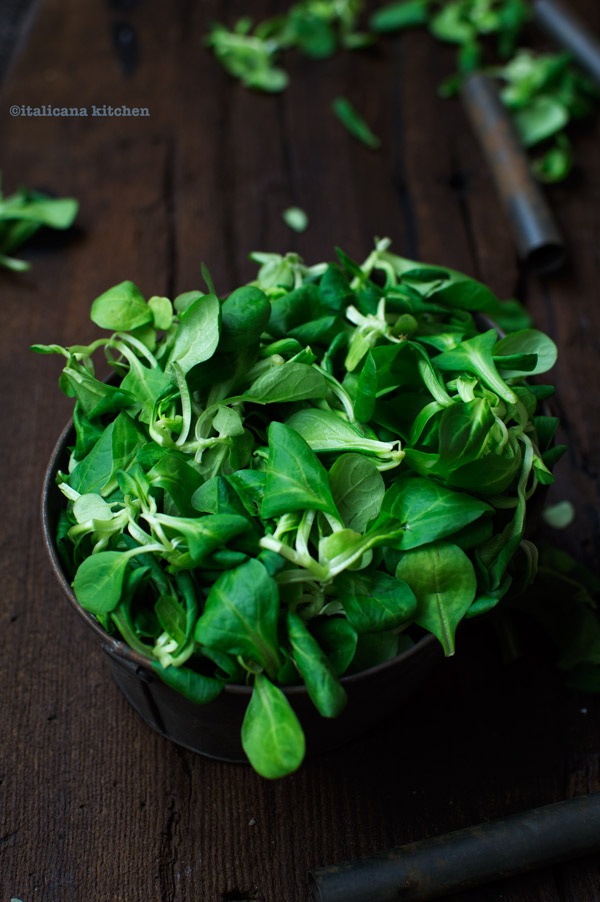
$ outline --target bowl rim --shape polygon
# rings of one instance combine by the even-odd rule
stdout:
[[[65,574],[58,553],[50,519],[49,500],[52,494],[59,491],[56,485],[55,479],[61,457],[65,454],[69,438],[74,436],[74,421],[72,417],[63,428],[54,446],[45,471],[41,497],[41,517],[44,542],[54,574],[70,606],[94,633],[107,654],[135,666],[148,677],[158,678],[152,666],[152,659],[133,649],[123,640],[109,635],[92,614],[81,607]],[[369,676],[377,674],[430,650],[437,642],[436,637],[430,633],[417,640],[413,646],[384,662],[350,675],[344,675],[339,678],[342,685],[349,686],[361,682]],[[251,685],[225,682],[223,688],[224,692],[249,698],[253,690]],[[308,691],[304,683],[288,686],[279,686],[286,696],[308,695]]]

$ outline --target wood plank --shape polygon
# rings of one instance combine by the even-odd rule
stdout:
[[[287,54],[292,85],[280,98],[247,92],[222,71],[200,41],[213,17],[233,21],[247,9],[247,3],[142,2],[83,5],[75,0],[43,0],[32,33],[20,50],[2,94],[2,104],[117,105],[149,107],[148,118],[6,118],[3,124],[5,188],[11,191],[20,181],[81,198],[76,234],[36,240],[24,254],[34,265],[27,275],[1,275],[4,328],[0,336],[0,376],[8,441],[3,457],[5,510],[0,567],[5,602],[0,608],[0,657],[7,662],[1,702],[4,722],[0,809],[0,885],[7,898],[61,902],[95,900],[308,902],[307,869],[366,854],[598,788],[598,701],[565,691],[546,651],[511,668],[504,664],[490,624],[473,622],[460,637],[457,658],[441,662],[419,693],[375,731],[341,750],[308,761],[296,775],[271,784],[245,767],[218,763],[177,748],[150,730],[127,704],[111,680],[99,649],[62,600],[40,541],[38,494],[47,457],[72,405],[57,390],[58,361],[28,352],[31,342],[79,342],[99,334],[88,318],[90,300],[111,285],[129,277],[147,294],[174,294],[202,284],[200,266],[205,260],[223,294],[254,275],[251,250],[298,250],[309,263],[331,257],[336,243],[358,259],[368,254],[374,235],[390,235],[398,252],[462,269],[487,281],[502,297],[521,289],[534,318],[559,341],[558,402],[571,448],[551,497],[573,499],[579,518],[559,544],[594,561],[598,547],[598,394],[592,390],[598,375],[598,122],[577,134],[580,177],[551,195],[572,247],[573,264],[563,275],[544,281],[522,274],[481,157],[457,102],[438,99],[435,88],[451,64],[452,52],[417,34],[382,40],[375,50],[316,62]],[[587,860],[460,895],[460,901],[599,902],[598,862]],[[329,110],[338,94],[350,96],[382,139],[382,150],[375,154],[349,138]],[[281,211],[292,203],[307,209],[311,228],[297,236],[282,223]],[[590,1],[573,4],[600,30],[600,11]],[[252,5],[257,19],[286,4],[265,2]],[[137,50],[133,57],[122,50],[129,27]]]
[[[0,84],[7,75],[12,62],[26,38],[35,18],[36,4],[35,0],[5,0],[0,19]]]

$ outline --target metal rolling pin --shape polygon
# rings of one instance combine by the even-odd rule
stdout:
[[[569,10],[554,0],[533,0],[533,10],[535,19],[551,38],[571,53],[576,60],[598,87],[600,87],[600,42],[588,32],[584,23]]]
[[[311,888],[314,902],[423,902],[499,879],[595,852],[600,850],[600,792],[571,799],[410,844],[367,858],[310,871]]]
[[[566,259],[564,243],[549,207],[538,184],[530,171],[529,161],[508,113],[501,101],[494,82],[484,74],[474,73],[466,79],[461,90],[461,98],[474,131],[478,138],[493,176],[497,190],[511,225],[520,258],[532,268],[542,272],[548,272],[559,268]]]

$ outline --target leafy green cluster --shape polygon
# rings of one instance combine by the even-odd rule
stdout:
[[[290,7],[286,14],[272,17],[254,26],[249,16],[239,19],[232,31],[220,24],[213,25],[206,42],[226,69],[248,87],[269,92],[279,92],[288,86],[288,74],[277,64],[282,50],[293,47],[309,57],[321,59],[331,56],[340,48],[350,49],[371,44],[373,37],[357,30],[357,20],[362,7],[362,0],[302,0]]]
[[[21,188],[15,194],[5,198],[0,190],[0,265],[14,271],[24,271],[30,269],[30,263],[10,255],[43,226],[55,229],[67,229],[72,225],[78,210],[78,202],[71,198],[52,198],[42,193]]]
[[[503,81],[502,99],[512,114],[518,132],[527,148],[540,146],[543,152],[532,161],[532,169],[538,180],[549,183],[564,180],[572,168],[571,144],[565,130],[571,121],[585,118],[592,114],[598,93],[592,82],[574,65],[569,53],[539,54],[516,46],[523,28],[531,16],[530,6],[523,0],[401,0],[380,7],[369,17],[369,31],[357,31],[357,22],[363,6],[358,0],[307,0],[291,7],[287,14],[269,19],[252,28],[251,19],[240,19],[232,31],[219,24],[213,27],[208,42],[224,66],[247,86],[266,91],[282,91],[288,84],[287,73],[275,65],[282,49],[294,46],[313,58],[328,56],[341,47],[362,47],[374,43],[379,35],[424,26],[438,40],[458,45],[457,60],[458,73],[447,78],[439,88],[442,96],[451,96],[457,92],[465,75],[480,68]],[[374,150],[381,144],[347,98],[336,98],[332,110],[352,135]],[[485,47],[492,35],[495,39],[497,57],[506,64],[486,69]]]
[[[517,302],[500,303],[484,285],[456,272],[413,262],[392,254],[384,238],[360,266],[338,250],[339,263],[306,266],[296,254],[253,254],[260,267],[256,281],[219,300],[205,269],[208,292],[192,291],[175,298],[144,298],[132,282],[121,283],[93,301],[91,320],[111,333],[85,346],[33,346],[38,352],[64,355],[61,389],[75,400],[75,442],[67,471],[57,478],[67,501],[59,521],[57,543],[81,605],[150,659],[163,680],[199,704],[215,698],[227,682],[252,682],[254,689],[243,727],[242,742],[252,764],[263,775],[275,778],[298,768],[304,753],[303,732],[280,686],[303,682],[322,716],[336,717],[347,699],[340,677],[390,659],[430,631],[452,655],[459,621],[492,609],[510,588],[514,555],[523,543],[527,502],[538,483],[552,482],[550,469],[562,450],[551,445],[556,420],[538,411],[539,401],[553,393],[551,387],[527,383],[527,377],[550,369],[557,352],[550,338],[532,328]],[[112,382],[94,377],[92,355],[102,348],[115,372]],[[484,313],[511,330],[505,337],[478,319]]]
[[[565,130],[572,121],[584,119],[592,114],[599,93],[590,80],[572,65],[570,53],[534,54],[530,50],[522,49],[504,66],[490,72],[502,81],[501,99],[510,111],[523,145],[527,148],[545,146],[543,153],[532,162],[532,168],[538,180],[550,183],[560,181],[568,175],[572,167],[572,147]]]
[[[425,25],[436,39],[458,45],[457,60],[458,75],[453,75],[442,84],[440,91],[443,96],[451,96],[458,90],[465,75],[481,68],[502,82],[501,98],[512,115],[517,130],[525,147],[541,146],[544,152],[532,162],[532,169],[538,180],[549,183],[563,180],[572,169],[572,149],[565,130],[571,121],[588,117],[592,113],[598,93],[592,82],[575,66],[569,53],[543,54],[522,48],[517,50],[517,44],[524,25],[531,17],[529,5],[522,0],[448,0],[442,4],[437,0],[403,0],[380,8],[370,19],[370,25],[376,32],[388,32]],[[506,64],[487,68],[484,57],[485,43],[491,35],[495,35],[497,56]]]
[[[401,0],[380,8],[370,18],[370,26],[375,32],[386,33],[422,25],[428,27],[431,34],[439,40],[458,45],[458,70],[463,73],[482,67],[484,54],[484,40],[493,35],[496,41],[496,51],[501,59],[508,59],[514,53],[517,41],[524,24],[531,18],[530,6],[523,0],[443,0]]]

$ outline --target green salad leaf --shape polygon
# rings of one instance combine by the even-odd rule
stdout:
[[[352,103],[345,97],[338,97],[333,100],[332,108],[335,115],[348,131],[352,135],[368,147],[372,149],[378,149],[381,143],[379,139],[373,132],[363,117],[356,109]]]
[[[12,195],[5,197],[0,189],[0,265],[15,272],[27,271],[30,267],[30,263],[12,255],[15,251],[37,232],[42,227],[60,230],[66,230],[72,226],[78,211],[78,202],[73,198],[53,198],[42,192],[21,188]]]

